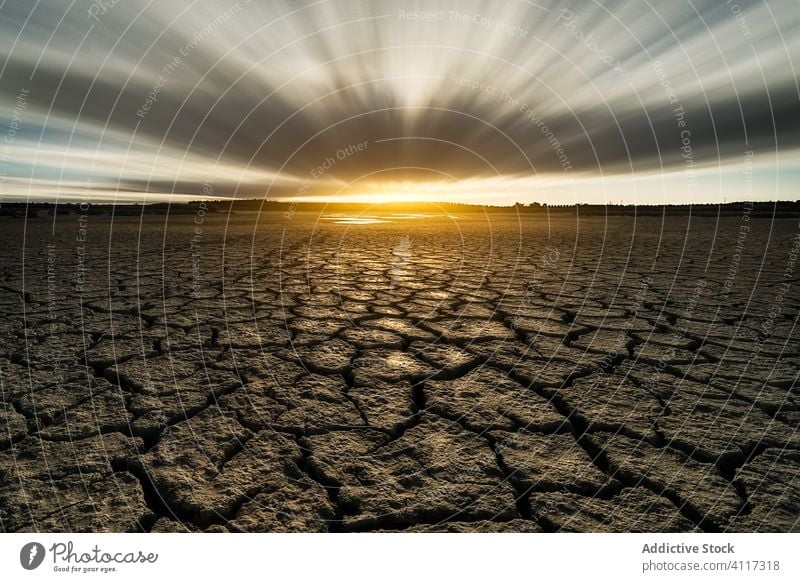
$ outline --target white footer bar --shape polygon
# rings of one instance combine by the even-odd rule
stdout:
[[[466,581],[577,579],[658,580],[800,580],[798,534],[33,534],[0,534],[0,572],[3,580],[178,580],[194,576],[225,581],[229,577],[247,576],[246,580],[322,580],[332,582],[432,580],[436,579]]]

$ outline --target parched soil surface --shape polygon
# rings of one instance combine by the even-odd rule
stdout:
[[[800,512],[800,340],[796,325],[800,303],[799,226],[796,219],[702,218],[552,218],[537,216],[384,217],[379,221],[349,221],[311,215],[202,214],[195,216],[65,216],[28,220],[0,219],[0,382],[3,412],[0,430],[0,531],[450,531],[463,532],[616,531],[797,531]]]

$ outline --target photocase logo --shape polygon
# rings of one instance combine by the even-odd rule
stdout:
[[[23,546],[20,552],[20,562],[23,568],[27,570],[33,570],[40,566],[45,557],[45,549],[42,544],[35,542],[30,542]]]

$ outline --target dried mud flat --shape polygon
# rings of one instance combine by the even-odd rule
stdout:
[[[2,426],[0,432],[0,528],[4,531],[782,531],[799,530],[800,498],[798,282],[791,256],[798,243],[798,221],[727,218],[555,218],[500,215],[447,218],[391,217],[382,222],[355,224],[309,215],[201,215],[196,216],[86,217],[75,215],[28,220],[0,219],[0,266]]]

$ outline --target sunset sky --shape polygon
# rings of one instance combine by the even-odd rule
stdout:
[[[0,3],[0,200],[180,201],[211,196],[292,200],[393,201],[430,200],[481,203],[677,203],[800,199],[800,9],[796,0],[744,1],[609,2],[453,1],[277,1],[13,0]]]

